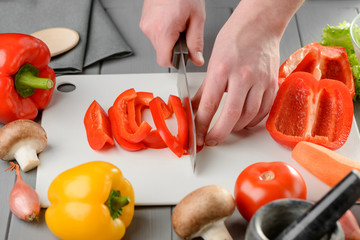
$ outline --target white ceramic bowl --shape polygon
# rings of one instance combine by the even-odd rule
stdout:
[[[353,20],[351,24],[350,30],[350,34],[352,39],[353,46],[357,57],[360,62],[360,14],[358,14]]]

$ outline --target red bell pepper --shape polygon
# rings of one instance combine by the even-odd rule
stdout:
[[[178,133],[177,138],[180,143],[183,147],[186,154],[189,148],[188,136],[189,138],[188,122],[187,115],[184,109],[181,101],[179,97],[173,95],[169,95],[168,105],[173,111],[177,120],[178,128]]]
[[[137,118],[136,114],[137,114],[135,106],[135,99],[132,99],[127,102],[127,110],[129,126],[132,132],[135,132],[139,130],[141,123],[141,119],[137,120],[140,122],[138,123],[136,119]]]
[[[127,104],[131,101],[135,99],[137,95],[134,89],[132,88],[125,91],[118,96],[113,105],[114,111],[115,124],[119,124],[117,128],[121,137],[126,140],[133,143],[138,143],[142,141],[150,132],[152,128],[147,122],[143,121],[142,122],[139,127],[135,132],[132,131],[130,125],[129,120],[134,121],[130,124],[136,124],[135,119],[135,110],[129,114]]]
[[[150,110],[156,127],[161,137],[166,144],[170,149],[172,151],[179,157],[180,157],[184,154],[184,150],[183,143],[178,140],[180,139],[172,135],[166,124],[165,119],[163,112],[163,109],[167,107],[160,97],[155,97],[149,104]],[[179,124],[184,122],[183,119],[177,119],[178,123]],[[176,105],[176,107],[176,112],[178,109]],[[174,110],[175,112],[175,108],[173,104]],[[179,116],[183,116],[181,113]],[[186,119],[185,121],[186,125],[187,125]],[[179,128],[183,128],[181,127],[179,126]]]
[[[158,130],[154,129],[156,130],[152,130],[148,135],[143,141],[143,142],[147,147],[155,149],[162,149],[167,147],[166,143],[163,140],[158,131]]]
[[[136,92],[137,94],[137,98],[136,96],[135,103],[136,105],[140,105],[149,106],[149,103],[154,97],[153,93],[147,92]]]
[[[270,112],[266,123],[266,127],[272,138],[280,144],[291,149],[300,141],[307,141],[315,143],[331,149],[336,149],[341,147],[346,141],[351,129],[353,117],[353,106],[351,94],[346,86],[337,80],[324,79],[320,81],[316,80],[310,73],[304,72],[296,72],[289,75],[282,84],[279,89]]]
[[[316,42],[307,45],[296,51],[280,66],[279,73],[279,84],[280,86],[287,76],[294,72],[302,71],[311,73],[316,79],[333,79],[344,83],[348,88],[353,98],[355,94],[355,90],[354,81],[346,50],[342,47],[335,47],[323,46]]]
[[[49,103],[52,97],[55,83],[55,73],[48,65],[50,61],[51,57],[49,50],[45,43],[38,39],[29,35],[14,33],[0,33],[0,54],[1,58],[0,63],[0,123],[6,123],[18,119],[35,119],[39,109],[44,109]]]
[[[132,151],[137,151],[141,150],[146,149],[146,147],[142,142],[136,143],[132,143],[127,141],[123,138],[120,136],[119,125],[117,122],[117,118],[116,120],[115,115],[114,107],[110,107],[108,110],[108,113],[111,125],[112,132],[113,136],[120,147],[124,148],[125,150]]]
[[[112,146],[115,144],[112,135],[110,122],[109,118],[104,110],[98,103],[95,99],[86,112],[84,119],[84,123],[87,135],[88,142],[91,148],[95,150],[99,150],[103,148],[107,143]]]
[[[146,92],[137,92],[137,97],[133,100],[129,101],[127,106],[129,118],[129,123],[130,127],[134,132],[139,129],[142,117],[142,111],[149,107],[149,103],[154,97],[152,93]],[[166,148],[167,146],[161,137],[156,129],[150,132],[143,140],[143,142],[146,146],[150,148],[159,149]],[[166,105],[163,109],[163,114],[166,119],[170,117],[172,113],[171,113],[170,109]]]

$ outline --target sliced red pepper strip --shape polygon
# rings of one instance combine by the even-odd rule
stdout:
[[[136,99],[132,99],[127,102],[127,110],[129,126],[132,132],[133,133],[139,130],[141,124],[141,120],[138,124],[136,118],[135,100]]]
[[[107,115],[103,108],[99,105],[97,101],[94,100],[87,110],[84,119],[84,123],[86,131],[88,142],[91,148],[95,150],[99,150],[103,148],[107,143],[111,145],[115,145],[112,135],[109,117]]]
[[[108,113],[111,125],[112,133],[116,141],[119,145],[121,147],[128,151],[137,151],[141,150],[146,149],[146,146],[142,143],[131,143],[127,141],[120,136],[118,126],[119,128],[119,126],[115,117],[114,111],[113,107],[110,107],[108,111]]]
[[[142,114],[143,108],[146,106],[142,105],[136,105],[135,108],[135,121],[138,126],[140,126],[142,119]]]
[[[136,132],[132,132],[130,126],[129,119],[135,122],[135,116],[128,116],[127,105],[129,101],[135,99],[137,95],[134,89],[132,88],[125,91],[118,96],[113,105],[114,109],[114,117],[118,125],[119,132],[121,137],[130,142],[134,143],[138,143],[145,139],[150,132],[152,128],[148,123],[144,121],[140,124],[139,128]],[[132,114],[136,113],[134,111]]]
[[[132,127],[132,128],[137,129],[139,126],[142,120],[142,111],[145,109],[149,108],[149,103],[153,98],[153,94],[148,92],[137,92],[137,96],[135,100],[135,121],[137,125]],[[156,129],[151,131],[148,135],[143,141],[143,142],[147,147],[157,149],[162,149],[167,147],[167,146],[161,137]],[[169,118],[172,114],[172,113],[168,107],[164,104],[162,109],[163,111],[164,117]],[[128,112],[132,111],[133,110],[129,108],[133,108],[132,103],[128,104]]]
[[[168,128],[166,124],[165,119],[163,114],[164,102],[160,97],[157,97],[150,101],[149,105],[152,116],[157,129],[161,137],[166,144],[170,149],[172,151],[179,157],[183,156],[184,150],[184,149],[182,145],[178,140],[177,138],[172,135]]]
[[[304,72],[296,72],[289,75],[279,89],[268,117],[266,124],[266,128],[274,139],[279,143],[284,146],[292,149],[299,141],[307,141],[324,146],[330,149],[336,149],[341,147],[346,141],[351,129],[353,117],[353,104],[351,95],[346,86],[337,80],[324,79],[320,81],[316,80],[311,74]]]
[[[167,147],[166,143],[165,143],[157,130],[152,130],[149,134],[143,141],[143,142],[147,147],[157,149],[162,149]]]
[[[168,104],[175,114],[177,122],[178,128],[178,133],[177,138],[180,143],[183,147],[186,153],[188,151],[189,147],[188,137],[189,133],[188,126],[188,122],[187,115],[184,109],[180,98],[176,96],[172,95],[169,96]]]
[[[133,132],[136,132],[139,128],[141,124],[142,120],[141,115],[143,108],[143,107],[147,106],[148,107],[149,106],[149,102],[153,99],[153,93],[147,92],[136,92],[137,95],[135,99],[128,102],[127,108],[129,119],[130,128],[131,128]]]
[[[167,146],[159,134],[157,130],[158,129],[153,129],[148,135],[143,141],[143,142],[147,147],[157,149],[162,149],[167,147]],[[138,104],[135,108],[135,110],[136,116],[135,114],[135,119],[137,123],[141,122],[142,116],[142,111],[147,108],[150,108],[147,106]]]
[[[137,92],[137,96],[135,101],[135,105],[140,105],[138,104],[142,105],[149,106],[149,103],[154,97],[153,93],[149,92]]]

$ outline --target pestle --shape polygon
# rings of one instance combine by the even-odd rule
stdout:
[[[336,221],[360,198],[360,173],[354,169],[344,178],[320,200],[305,212],[297,219],[290,224],[274,239],[277,240],[298,240],[302,239],[311,240],[317,240],[332,230],[335,226]]]

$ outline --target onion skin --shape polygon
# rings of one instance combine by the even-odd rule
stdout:
[[[10,194],[9,201],[9,206],[12,213],[17,217],[25,221],[30,222],[38,219],[41,207],[40,206],[40,202],[39,197],[35,190],[30,186],[24,182],[20,174],[19,165],[12,162],[10,162],[11,166],[5,170],[14,170],[15,168],[16,172],[17,178],[13,188]]]

